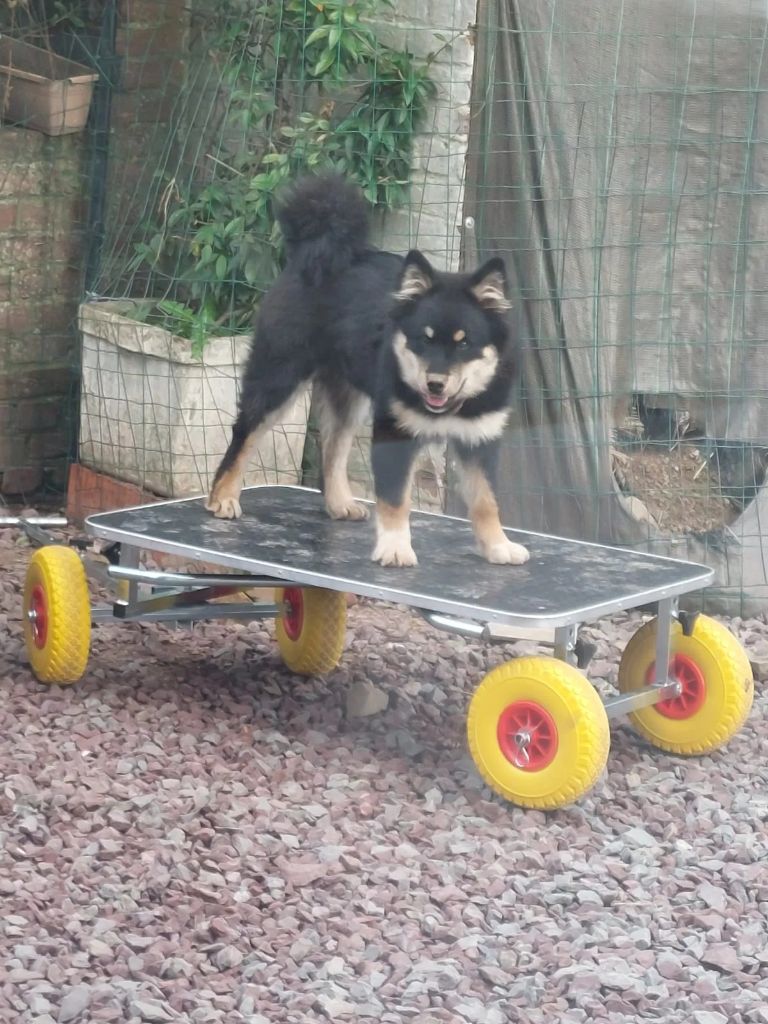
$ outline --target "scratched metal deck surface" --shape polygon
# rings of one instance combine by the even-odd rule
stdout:
[[[524,566],[491,566],[478,556],[468,521],[414,511],[411,519],[414,548],[420,564],[413,568],[381,568],[370,561],[374,535],[372,522],[333,522],[326,515],[318,492],[284,485],[248,488],[242,494],[243,517],[238,521],[218,520],[204,509],[202,499],[183,499],[95,515],[86,520],[89,532],[100,537],[291,582],[309,584],[410,605],[418,608],[512,626],[558,626],[591,621],[604,614],[704,588],[714,575],[706,566],[621,549],[508,530],[509,537],[528,546],[532,559]]]

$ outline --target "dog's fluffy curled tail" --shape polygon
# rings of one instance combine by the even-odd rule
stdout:
[[[320,286],[340,274],[366,249],[369,225],[369,205],[358,187],[336,174],[327,174],[300,179],[282,200],[277,211],[277,216],[285,242],[287,259],[301,274],[307,286]]]

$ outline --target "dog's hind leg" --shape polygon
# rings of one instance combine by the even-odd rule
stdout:
[[[243,484],[243,480],[252,450],[262,432],[261,428],[249,429],[247,418],[241,410],[233,426],[230,444],[216,472],[209,497],[205,507],[219,518],[239,518],[242,512],[239,500]]]
[[[489,563],[519,565],[528,561],[529,553],[525,547],[509,540],[502,528],[494,486],[498,453],[498,440],[470,447],[462,443],[453,442],[461,472],[462,493],[468,508],[469,515],[481,554]]]
[[[318,414],[323,478],[323,490],[327,512],[332,519],[362,520],[368,517],[368,508],[356,500],[352,493],[348,477],[348,461],[357,431],[369,405],[368,398],[353,388],[318,377],[315,382],[314,391]]]
[[[297,387],[295,381],[288,386],[275,387],[269,395],[261,393],[243,400],[240,411],[233,426],[230,444],[216,472],[210,494],[205,507],[218,518],[239,518],[242,513],[239,499],[250,457],[266,433],[278,422],[294,398]]]

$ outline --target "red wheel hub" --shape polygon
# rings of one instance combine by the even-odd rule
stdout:
[[[502,753],[516,767],[525,771],[539,771],[550,765],[556,756],[558,748],[558,733],[553,717],[544,707],[532,701],[517,701],[506,707],[500,716],[497,728],[497,739]]]
[[[30,606],[28,612],[29,619],[35,646],[40,649],[44,648],[47,640],[48,622],[47,604],[43,587],[39,584],[33,588],[30,599]]]
[[[681,690],[679,695],[657,703],[653,706],[662,716],[672,719],[683,720],[692,716],[700,710],[706,699],[706,684],[703,673],[694,660],[684,654],[676,654],[671,659],[668,672],[669,679],[680,684]],[[656,676],[655,661],[650,667],[646,675],[646,684],[651,685],[655,682]]]
[[[283,626],[285,633],[290,640],[297,641],[302,633],[304,615],[303,592],[301,588],[286,588],[283,593],[285,608],[283,615]]]

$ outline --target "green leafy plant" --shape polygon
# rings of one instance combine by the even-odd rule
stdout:
[[[219,74],[219,104],[226,112],[217,132],[219,138],[238,140],[208,154],[185,184],[178,175],[166,180],[154,216],[142,228],[142,239],[136,244],[132,269],[148,271],[150,291],[173,296],[195,314],[207,309],[205,323],[222,325],[231,332],[249,324],[257,301],[279,272],[282,248],[274,218],[273,197],[283,184],[304,170],[334,169],[357,180],[373,207],[390,208],[404,202],[410,176],[412,141],[435,89],[429,74],[433,56],[420,62],[411,53],[390,48],[378,38],[368,19],[391,0],[269,0],[255,5],[254,0],[212,0],[199,25],[200,43]]]
[[[224,335],[228,333],[217,321],[210,304],[195,308],[174,300],[167,299],[154,302],[140,303],[131,312],[132,318],[140,322],[157,325],[180,337],[190,341],[192,355],[200,359],[207,341],[212,337]]]

